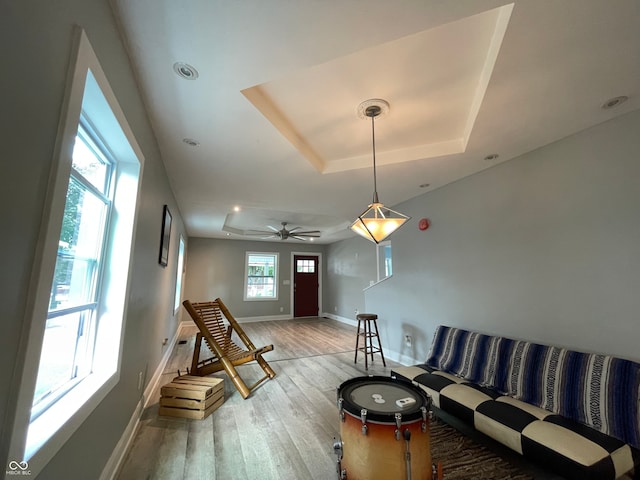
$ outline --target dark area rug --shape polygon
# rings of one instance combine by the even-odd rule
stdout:
[[[433,463],[442,463],[444,480],[468,480],[472,479],[483,480],[534,480],[534,477],[527,473],[522,472],[518,467],[504,460],[487,448],[475,442],[438,418],[434,418],[431,423],[431,455]]]

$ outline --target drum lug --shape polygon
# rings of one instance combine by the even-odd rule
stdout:
[[[342,397],[338,399],[338,403],[339,415],[341,422],[343,422],[344,424],[345,418],[343,406],[343,403],[344,401]]]
[[[426,407],[422,406],[424,407],[421,407],[422,416],[422,420],[421,429],[423,433],[427,433],[427,417],[428,415]],[[430,411],[429,414],[431,413]]]
[[[361,409],[362,432],[363,435],[367,435],[368,428],[366,424],[367,410],[368,409]]]
[[[395,413],[395,420],[396,424],[395,437],[398,442],[401,438],[401,434],[400,431],[402,423],[402,414],[400,413]]]
[[[431,396],[429,395],[427,395],[427,402],[425,407],[421,407],[428,411],[429,418],[430,420],[433,419],[433,414],[432,409],[433,401]]]
[[[342,480],[342,479],[346,479],[346,470],[342,469],[341,462],[343,455],[343,443],[340,439],[336,439],[334,436],[334,441],[333,446],[334,452],[337,456],[337,468],[338,478]]]
[[[342,441],[338,439],[337,441],[335,437],[334,436],[334,441],[333,445],[334,453],[338,456],[338,460],[341,460],[343,456],[343,443]]]

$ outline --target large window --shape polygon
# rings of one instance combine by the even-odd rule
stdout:
[[[96,325],[96,312],[100,287],[100,270],[103,262],[106,225],[111,205],[112,164],[84,128],[80,127],[76,136],[72,157],[72,165],[67,192],[50,298],[32,411],[32,420],[36,418],[63,394],[88,375],[92,370]]]
[[[245,300],[274,300],[278,298],[277,280],[278,268],[278,253],[247,252],[246,256],[245,273]]]
[[[123,331],[141,173],[144,158],[113,92],[83,31],[78,28],[69,87],[65,93],[56,143],[38,254],[26,309],[30,332],[8,458],[19,463],[28,462],[30,473],[35,477],[120,380],[121,335]]]

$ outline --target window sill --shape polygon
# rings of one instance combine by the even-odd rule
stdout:
[[[363,291],[367,291],[367,290],[380,284],[392,277],[392,275],[389,276],[384,278],[383,278],[375,282],[371,281],[373,282],[368,286],[364,288],[363,287]]]
[[[48,462],[105,397],[118,381],[117,375],[105,375],[95,374],[91,375],[54,404],[29,425],[24,458],[29,461],[30,469],[36,475]]]

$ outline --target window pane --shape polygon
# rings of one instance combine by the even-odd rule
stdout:
[[[76,366],[80,363],[84,363],[90,322],[92,318],[92,310],[88,309],[53,318],[47,320],[33,404],[35,405],[49,395],[55,392],[77,377],[79,370]]]
[[[270,255],[266,254],[247,254],[247,263],[246,298],[276,298],[277,294],[276,288],[277,282],[276,278],[277,262],[277,254]]]
[[[392,248],[390,243],[389,245],[385,245],[383,250],[384,254],[385,276],[388,277],[392,275]]]
[[[174,302],[174,311],[178,310],[180,305],[182,285],[182,281],[184,260],[184,256],[185,246],[184,241],[182,235],[180,235],[179,240],[179,245],[177,267],[176,280],[176,284]]]
[[[109,170],[109,165],[97,154],[91,149],[87,143],[79,136],[76,137],[72,158],[72,167],[76,170],[92,184],[101,193],[106,194],[107,182],[107,177]]]
[[[59,309],[94,301],[97,265],[102,246],[102,237],[107,205],[103,201],[90,192],[80,183],[72,177],[69,184],[59,245],[58,254],[51,294],[50,310]]]
[[[315,271],[315,263],[313,260],[307,259],[298,259],[297,262],[296,267],[296,271],[299,273],[314,273]]]

